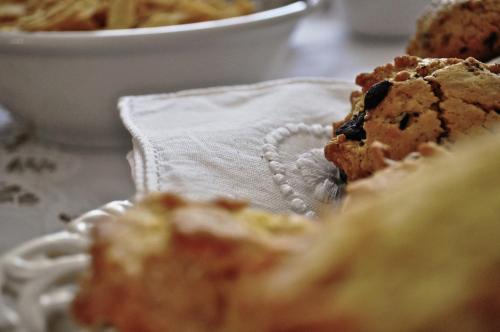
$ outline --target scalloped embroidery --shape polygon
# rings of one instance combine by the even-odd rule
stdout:
[[[319,124],[308,125],[303,123],[289,123],[270,132],[264,139],[264,144],[262,148],[263,156],[268,163],[274,183],[278,186],[280,192],[289,203],[292,212],[312,218],[316,217],[315,204],[308,204],[311,200],[316,204],[331,203],[336,199],[340,198],[344,185],[340,170],[324,158],[322,146],[332,137],[332,127]],[[286,144],[293,137],[301,136],[312,141],[310,146],[294,156],[285,155]],[[302,183],[301,189],[291,183]],[[291,168],[299,170],[292,175]]]

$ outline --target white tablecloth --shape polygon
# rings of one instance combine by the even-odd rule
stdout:
[[[99,206],[109,201],[131,197],[134,192],[128,164],[125,158],[126,150],[116,150],[61,149],[40,142],[31,141],[10,152],[4,148],[0,148],[0,252],[30,238],[57,230],[63,227],[64,220]],[[293,36],[291,42],[291,49],[283,69],[274,78],[297,76],[327,76],[352,82],[357,73],[370,70],[377,65],[391,61],[393,57],[404,53],[405,40],[379,40],[353,36],[347,32],[333,5],[330,11],[319,12],[304,20]],[[10,126],[8,116],[0,112],[0,139],[5,138]]]

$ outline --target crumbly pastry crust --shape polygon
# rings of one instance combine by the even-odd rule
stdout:
[[[409,154],[402,160],[399,161],[387,159],[382,154],[379,162],[386,167],[377,171],[369,177],[356,180],[348,183],[345,189],[344,198],[340,206],[343,213],[347,212],[354,209],[365,200],[370,200],[377,196],[384,195],[394,185],[424,167],[428,167],[434,160],[438,158],[448,157],[453,154],[450,150],[433,142],[420,144],[417,151]]]
[[[500,55],[500,1],[496,0],[440,0],[433,3],[428,10],[418,21],[416,34],[411,40],[407,48],[408,54],[423,57],[437,57],[441,58],[450,57],[464,58],[471,57],[484,61],[488,61]]]
[[[403,56],[395,59],[394,63],[378,67],[372,73],[360,74],[355,81],[363,90],[351,93],[352,112],[342,121],[334,123],[334,137],[325,148],[325,156],[345,172],[349,180],[364,178],[385,167],[384,158],[400,160],[417,149],[420,144],[428,142],[445,143],[454,142],[462,137],[491,131],[494,124],[500,120],[500,66],[484,64],[472,58],[464,60],[456,59],[422,59],[411,56]]]
[[[81,290],[73,304],[73,312],[78,321],[85,326],[98,327],[110,325],[122,332],[136,332],[223,331],[232,318],[230,314],[236,310],[238,299],[231,296],[247,278],[256,278],[293,252],[302,251],[310,235],[316,232],[317,224],[297,216],[275,215],[246,208],[245,204],[223,200],[205,204],[188,202],[169,194],[153,195],[137,205],[116,221],[105,222],[96,228],[91,249],[92,265],[81,286]]]
[[[354,181],[347,185],[345,194],[346,196],[342,203],[342,211],[347,211],[351,209],[355,209],[357,205],[365,199],[369,199],[382,194],[395,183],[400,181],[410,175],[414,173],[421,168],[428,166],[429,163],[436,158],[451,155],[450,151],[432,142],[421,144],[418,148],[417,152],[410,153],[402,161],[397,161],[386,159],[381,160],[387,167],[376,172],[372,176]]]

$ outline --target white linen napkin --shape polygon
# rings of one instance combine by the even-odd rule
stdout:
[[[285,211],[314,216],[318,203],[328,200],[335,192],[330,187],[335,185],[338,170],[323,157],[323,147],[332,135],[331,123],[344,117],[350,109],[349,94],[356,88],[351,84],[324,78],[298,78],[266,82],[252,85],[224,87],[184,91],[176,93],[121,98],[119,105],[122,119],[133,138],[133,150],[128,157],[138,194],[160,191],[176,192],[192,199],[207,199],[222,197],[249,200],[253,206],[277,212]]]

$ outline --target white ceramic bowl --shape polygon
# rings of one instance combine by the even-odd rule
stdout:
[[[351,30],[357,33],[371,36],[384,37],[398,37],[407,36],[415,31],[416,21],[426,6],[430,4],[432,0],[341,0],[340,5],[344,20]]]
[[[274,70],[283,58],[289,36],[300,17],[319,4],[320,0],[261,0],[261,11],[251,15],[215,21],[165,27],[87,32],[0,32],[0,103],[17,115],[34,124],[38,135],[45,139],[66,144],[93,146],[117,146],[129,143],[128,137],[120,122],[116,106],[119,96],[146,94],[217,85],[249,83],[269,78]]]

